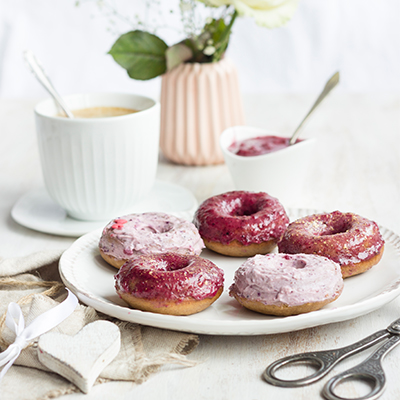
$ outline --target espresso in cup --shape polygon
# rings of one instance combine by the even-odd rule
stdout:
[[[101,106],[97,107],[91,107],[73,110],[72,109],[72,114],[77,118],[106,118],[110,117],[121,116],[135,113],[139,111],[134,109],[119,107],[108,107]],[[57,116],[65,117],[64,113]]]

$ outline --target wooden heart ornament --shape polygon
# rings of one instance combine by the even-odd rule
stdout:
[[[121,341],[119,328],[111,322],[99,320],[89,324],[79,331],[75,336],[71,336],[60,333],[50,332],[41,336],[38,342],[38,357],[41,363],[51,370],[57,373],[70,381],[80,388],[84,393],[88,393],[95,381],[102,371],[117,355],[119,351]]]

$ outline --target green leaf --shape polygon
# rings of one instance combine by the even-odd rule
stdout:
[[[165,42],[158,37],[145,31],[135,30],[122,35],[119,37],[110,50],[109,53],[117,63],[127,70],[129,76],[134,79],[143,80],[148,80],[163,74],[166,70],[166,51],[168,47]]]
[[[212,37],[214,41],[216,43],[220,41],[227,27],[225,23],[224,19],[221,18],[216,20],[212,20],[210,24],[206,25],[206,27],[211,33],[212,31]]]
[[[182,63],[189,60],[193,58],[193,53],[192,49],[183,43],[179,43],[169,47],[166,51],[166,55],[167,69],[168,71],[172,69]]]
[[[236,10],[231,17],[231,19],[228,25],[226,25],[224,20],[222,19],[216,21],[216,29],[213,35],[213,39],[215,44],[216,50],[213,57],[213,61],[219,61],[222,57],[226,50],[229,44],[230,36],[232,27],[235,20],[237,16]]]

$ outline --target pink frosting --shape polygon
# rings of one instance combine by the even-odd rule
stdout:
[[[286,138],[282,137],[267,135],[268,136],[261,136],[250,138],[240,141],[236,141],[231,144],[228,149],[233,153],[242,156],[256,156],[261,155],[280,150],[289,146],[289,142],[290,138]]]
[[[234,281],[230,288],[230,295],[235,294],[240,297],[268,305],[281,305],[296,306],[314,302],[318,302],[334,298],[342,292],[343,282],[340,265],[324,257],[315,255],[301,254],[292,255],[286,254],[269,254],[267,255],[257,255],[249,259],[235,272]]]
[[[111,221],[104,229],[99,244],[99,248],[105,253],[119,260],[129,259],[137,255],[154,254],[169,252],[174,252],[182,254],[194,254],[199,255],[204,247],[204,244],[196,228],[192,223],[168,214],[162,213],[144,213],[142,214],[133,214],[124,216]]]

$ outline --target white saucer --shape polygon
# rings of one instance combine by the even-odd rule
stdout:
[[[47,233],[64,236],[77,237],[99,228],[103,227],[110,221],[81,221],[69,217],[64,209],[63,209],[52,200],[45,189],[41,188],[30,191],[21,197],[14,206],[11,212],[12,218],[19,224],[34,230]],[[178,185],[157,180],[149,194],[138,203],[132,207],[131,213],[154,212],[166,212],[185,219],[191,220],[198,204],[196,199],[190,191]]]

